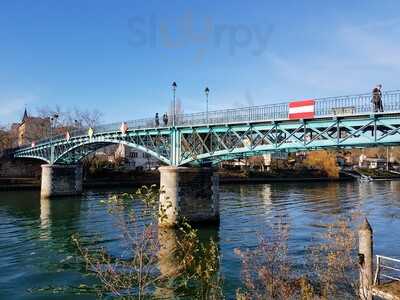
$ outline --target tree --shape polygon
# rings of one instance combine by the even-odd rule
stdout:
[[[328,177],[338,177],[339,175],[339,169],[337,165],[336,158],[336,153],[324,150],[320,150],[322,151],[313,151],[308,154],[306,160],[305,158],[304,164],[308,167],[318,169],[325,172]]]
[[[98,109],[90,110],[81,110],[75,107],[69,110],[68,109],[64,110],[58,105],[53,107],[47,106],[41,107],[37,109],[38,115],[43,118],[48,118],[56,114],[60,117],[57,118],[57,124],[55,124],[55,127],[74,128],[81,128],[94,127],[100,124],[102,116],[102,114]]]
[[[82,260],[85,264],[89,273],[96,276],[101,284],[93,287],[100,296],[115,297],[119,299],[176,299],[183,297],[189,299],[222,299],[222,281],[219,271],[220,258],[217,244],[212,239],[208,242],[202,242],[199,237],[198,232],[183,220],[176,228],[159,228],[158,221],[165,213],[165,208],[158,206],[158,199],[161,191],[154,185],[150,187],[142,187],[134,194],[117,195],[104,202],[113,221],[113,227],[122,238],[121,243],[121,253],[117,255],[105,247],[87,247],[87,242],[76,234],[72,237]],[[137,202],[140,206],[134,206]]]
[[[254,156],[252,157],[246,158],[246,165],[247,165],[252,169],[256,168],[257,167],[263,172],[264,172],[265,160],[263,156]]]
[[[179,98],[177,98],[175,103],[176,121],[176,122],[180,122],[178,121],[183,119],[183,117],[184,111],[181,99]],[[173,104],[173,102],[172,101],[170,106],[169,113],[169,122],[171,122],[172,123],[174,111]]]
[[[7,149],[12,148],[12,144],[13,140],[12,137],[11,132],[7,130],[4,127],[0,127],[0,151],[6,150]]]
[[[353,223],[358,223],[357,215],[350,218],[338,218],[332,223],[325,224],[321,227],[326,229],[313,239],[313,243],[307,250],[303,259],[305,270],[300,274],[295,266],[299,263],[294,261],[289,253],[289,238],[290,228],[288,219],[281,217],[281,220],[273,220],[264,232],[258,236],[258,245],[252,249],[235,249],[235,253],[240,257],[242,264],[242,271],[243,287],[237,290],[237,300],[292,299],[366,299],[365,295],[359,293],[359,284],[357,274],[359,267],[359,260],[357,254],[357,233],[354,229]]]

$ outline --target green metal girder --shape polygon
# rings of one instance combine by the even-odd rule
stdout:
[[[164,163],[170,165],[182,165],[207,161],[217,161],[240,155],[251,156],[268,152],[285,151],[289,152],[319,149],[349,148],[354,147],[358,148],[385,145],[400,145],[400,112],[376,115],[370,114],[342,117],[327,117],[308,120],[289,120],[248,122],[227,124],[191,126],[131,130],[124,134],[119,131],[112,131],[96,133],[91,139],[86,135],[73,137],[69,141],[60,139],[15,151],[15,157],[27,157],[41,159],[50,163],[50,148],[54,146],[55,156],[54,163],[74,163],[86,155],[105,145],[122,143],[150,154]]]

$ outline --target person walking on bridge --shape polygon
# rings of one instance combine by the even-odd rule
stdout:
[[[158,127],[159,127],[159,116],[157,112],[155,115],[155,126]]]
[[[380,84],[373,89],[372,94],[372,102],[374,106],[374,112],[383,112],[382,96],[382,92],[381,91],[382,85]]]
[[[165,126],[169,125],[168,124],[168,117],[167,113],[164,113],[163,118],[164,127]]]

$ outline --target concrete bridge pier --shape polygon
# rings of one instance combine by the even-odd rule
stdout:
[[[82,165],[67,165],[47,164],[42,166],[41,187],[41,197],[46,198],[61,196],[77,195],[82,193]]]
[[[175,226],[181,218],[185,218],[189,222],[193,224],[200,223],[210,224],[219,222],[219,180],[218,176],[213,174],[212,168],[195,168],[167,166],[159,168],[160,174],[160,187],[161,191],[159,208],[160,212],[159,223],[160,226],[171,227]]]

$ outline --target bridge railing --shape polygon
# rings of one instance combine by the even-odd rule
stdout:
[[[228,123],[248,121],[258,121],[282,119],[288,118],[288,112],[289,102],[285,103],[266,105],[224,110],[212,111],[207,114],[206,112],[187,114],[177,116],[177,125],[191,125]],[[344,96],[321,98],[315,99],[315,116],[320,117],[334,115],[341,111],[345,114],[355,114],[373,112],[373,106],[371,101],[372,97],[370,93],[365,94],[351,95]],[[383,93],[382,98],[384,110],[387,112],[394,111],[400,111],[400,91],[389,91]]]
[[[211,111],[208,114],[204,112],[191,114],[187,114],[181,115],[177,117],[177,126],[190,125],[213,124],[228,123],[250,121],[266,120],[287,118],[288,112],[288,103],[278,103],[280,104],[267,105],[225,110]]]
[[[347,110],[348,114],[356,114],[372,112],[373,111],[372,96],[369,92],[366,94],[350,95],[346,96],[334,97],[322,98],[316,99],[316,105],[315,112],[316,116],[328,116],[334,114],[335,109],[342,108],[350,108]],[[387,112],[400,110],[400,91],[388,91],[382,93],[382,99],[384,110]]]
[[[224,123],[266,121],[271,120],[284,119],[288,119],[288,106],[289,102],[282,103],[231,109],[213,111],[187,114],[180,114],[176,116],[176,126],[199,125],[207,124],[212,125]],[[331,116],[337,114],[355,114],[368,113],[373,111],[373,106],[371,102],[372,97],[371,93],[334,97],[320,98],[315,99],[315,117]],[[400,111],[400,90],[382,92],[382,97],[383,107],[385,112]],[[127,126],[131,129],[155,128],[155,121],[152,117],[143,119],[127,121]],[[108,132],[114,132],[120,128],[121,122],[109,124],[101,125],[93,127],[95,133]],[[70,137],[87,135],[89,128],[79,128],[70,132]],[[59,135],[36,142],[41,143],[50,142],[51,140],[64,139],[66,135]],[[166,127],[171,126],[172,116],[169,116],[169,122]],[[160,127],[164,126],[162,120],[160,120]]]
[[[154,120],[149,118],[145,118],[147,119],[134,120],[126,122],[131,130],[132,129],[149,128],[154,127]],[[95,133],[109,132],[113,132],[119,129],[122,123],[118,122],[119,123],[113,123],[94,126],[92,127]],[[73,128],[69,129],[70,137],[87,136],[89,127],[81,127],[75,129]],[[65,139],[66,135],[64,134],[58,134],[51,137],[47,137],[37,142],[37,144],[41,144],[50,142],[53,140]],[[27,145],[20,147],[20,149],[28,148],[31,146],[27,144]]]

